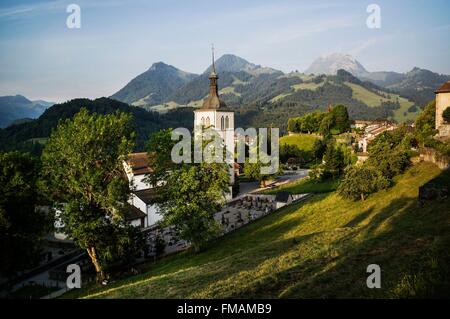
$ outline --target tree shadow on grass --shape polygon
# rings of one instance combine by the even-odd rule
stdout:
[[[344,227],[355,227],[368,218],[373,212],[373,208],[371,207],[364,212],[359,214],[345,225]]]
[[[448,250],[450,243],[450,200],[434,204],[426,209],[419,209],[416,198],[402,197],[393,201],[367,223],[358,230],[357,234],[360,240],[354,240],[353,235],[341,238],[335,245],[339,255],[334,258],[324,253],[322,263],[319,259],[309,265],[305,263],[277,274],[279,278],[285,277],[297,273],[301,267],[303,273],[311,273],[310,277],[298,276],[293,278],[294,283],[287,289],[280,290],[274,297],[299,298],[357,298],[448,297],[450,293],[450,276],[448,268],[450,257]],[[365,271],[370,264],[379,264],[382,271],[382,289],[367,289],[366,280],[369,274]],[[357,225],[370,215],[370,209],[353,220],[346,225]]]

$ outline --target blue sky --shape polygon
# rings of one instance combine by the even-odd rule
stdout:
[[[370,71],[387,70],[405,72],[416,66],[429,69],[435,72],[450,74],[450,0],[343,1],[299,1],[229,0],[225,1],[123,0],[59,0],[45,1],[1,0],[0,5],[0,95],[22,94],[33,99],[44,99],[59,102],[72,98],[109,96],[122,87],[130,80],[150,67],[153,62],[162,61],[187,71],[200,73],[210,64],[210,44],[215,44],[217,54],[234,53],[254,63],[272,67],[288,72],[296,69],[302,71],[318,56],[334,52],[351,53]],[[381,29],[370,29],[365,25],[368,14],[365,7],[376,2],[381,8]],[[66,8],[71,2],[81,6],[81,29],[68,29]]]

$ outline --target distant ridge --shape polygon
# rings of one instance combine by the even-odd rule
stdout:
[[[139,75],[133,79],[123,88],[111,96],[111,98],[130,104],[142,105],[149,104],[158,104],[164,101],[165,97],[173,93],[177,89],[197,76],[196,74],[189,73],[162,62],[156,62],[147,71]]]
[[[28,99],[22,95],[17,95],[13,96],[0,96],[0,128],[3,128],[11,124],[17,120],[28,118],[32,118],[31,119],[39,117],[48,107],[54,104],[53,102],[41,101],[32,101]]]
[[[305,70],[305,73],[310,74],[321,75],[319,74],[333,75],[337,74],[338,70],[342,69],[356,76],[363,76],[369,73],[355,58],[348,54],[336,53],[332,53],[332,54],[320,57],[313,62],[310,67]]]

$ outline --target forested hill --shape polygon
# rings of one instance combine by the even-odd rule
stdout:
[[[92,112],[100,114],[109,114],[119,111],[132,114],[136,133],[137,133],[136,146],[136,150],[142,150],[150,134],[161,129],[170,127],[174,128],[179,127],[193,128],[193,113],[191,108],[182,108],[162,114],[155,112],[149,112],[141,108],[128,105],[128,104],[107,98],[99,98],[94,100],[86,99],[74,99],[64,103],[54,105],[46,110],[38,119],[28,122],[8,127],[4,129],[0,129],[0,150],[18,150],[31,151],[32,153],[39,154],[46,139],[50,136],[51,132],[58,124],[60,120],[71,118],[83,107]]]

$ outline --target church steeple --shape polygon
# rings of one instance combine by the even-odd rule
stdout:
[[[216,72],[215,64],[214,51],[214,47],[212,44],[212,67],[211,72],[209,76],[210,83],[209,86],[209,93],[208,97],[204,99],[203,105],[202,108],[205,109],[214,109],[225,108],[226,106],[224,102],[219,99],[218,86],[218,81],[217,81],[219,78]]]
[[[212,53],[212,71],[210,77],[212,76],[216,76],[217,77],[215,66],[214,50],[214,46],[212,43],[212,49],[211,47]]]

